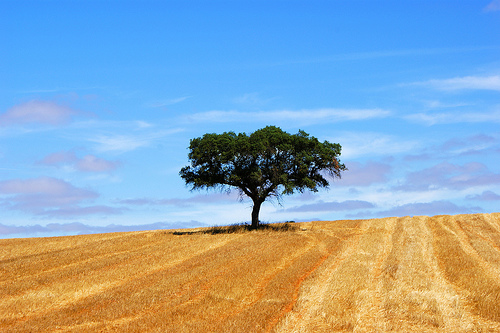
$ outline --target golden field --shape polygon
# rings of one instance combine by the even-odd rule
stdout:
[[[175,232],[168,230],[45,238],[12,239],[0,240],[0,332],[329,332],[342,331],[365,332],[500,332],[500,213],[448,216],[387,218],[381,219],[296,223],[297,231],[260,230],[227,234],[206,234],[198,230]]]

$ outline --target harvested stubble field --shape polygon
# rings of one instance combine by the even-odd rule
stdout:
[[[189,232],[153,231],[62,237],[0,240],[0,332],[322,332],[343,331],[366,332],[500,332],[500,214],[487,214],[296,223],[297,231],[260,230],[227,234],[208,234],[193,230]]]

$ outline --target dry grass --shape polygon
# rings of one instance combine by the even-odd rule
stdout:
[[[0,332],[323,332],[342,331],[365,332],[500,332],[500,214],[467,215],[298,223],[269,225],[259,230],[250,230],[245,226],[217,227],[184,231],[153,231],[64,237],[0,240]]]
[[[254,231],[255,232],[264,231],[287,232],[296,231],[300,228],[295,223],[291,222],[286,222],[284,223],[275,223],[271,224],[265,223],[259,225],[259,227],[255,228],[248,224],[235,224],[227,226],[215,226],[206,228],[202,228],[194,231],[192,230],[182,230],[173,231],[172,234],[177,235],[190,235],[198,233],[215,235],[216,234],[222,234],[241,233]]]

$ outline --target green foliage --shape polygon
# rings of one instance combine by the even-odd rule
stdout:
[[[202,189],[219,188],[228,190],[236,188],[243,194],[251,198],[255,204],[252,214],[252,226],[258,226],[258,215],[261,204],[270,196],[280,196],[284,194],[292,194],[296,191],[302,192],[306,190],[317,191],[319,187],[328,187],[329,183],[324,177],[325,172],[334,178],[341,178],[341,172],[347,168],[337,160],[341,152],[341,145],[327,141],[321,142],[303,131],[293,135],[289,134],[274,126],[268,126],[249,135],[242,133],[226,132],[222,134],[209,134],[190,140],[189,155],[190,165],[181,169],[180,175],[192,189]]]

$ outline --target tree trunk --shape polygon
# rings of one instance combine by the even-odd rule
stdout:
[[[253,230],[254,229],[258,228],[259,224],[259,215],[260,209],[262,202],[260,201],[254,201],[254,205],[253,205],[251,217],[252,217],[252,222],[251,226]]]

